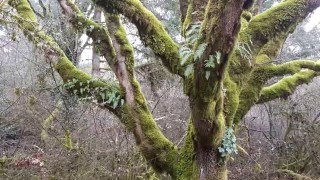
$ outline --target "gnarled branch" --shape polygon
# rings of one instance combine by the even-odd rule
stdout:
[[[303,69],[299,72],[293,75],[285,77],[276,83],[270,86],[266,87],[265,87],[261,90],[261,94],[258,103],[262,103],[265,102],[270,101],[277,98],[285,98],[292,94],[296,88],[300,85],[310,82],[315,76],[319,75],[320,74],[315,72],[315,71]]]
[[[33,43],[37,46],[38,49],[43,50],[46,59],[53,67],[57,71],[64,82],[68,82],[70,80],[76,79],[77,81],[74,88],[68,90],[72,91],[76,88],[79,88],[81,85],[86,84],[89,91],[94,91],[98,88],[104,89],[103,92],[114,91],[118,91],[119,93],[119,88],[116,84],[99,80],[94,80],[91,76],[75,67],[70,60],[66,56],[63,51],[53,39],[53,38],[45,34],[45,32],[40,30],[37,21],[36,17],[30,5],[27,0],[23,0],[19,1],[10,0],[9,3],[11,6],[15,8],[19,16],[14,17],[19,21],[19,27],[29,39]],[[119,108],[115,109],[108,105],[103,106],[119,117],[121,109]],[[95,98],[100,102],[101,100],[100,94],[94,94]],[[83,96],[83,94],[77,91],[77,96]]]
[[[134,54],[133,49],[127,38],[125,30],[122,26],[118,15],[114,14],[105,14],[108,30],[98,24],[94,24],[95,28],[101,29],[94,34],[87,33],[89,37],[93,38],[94,44],[98,40],[93,37],[93,35],[99,37],[108,36],[109,42],[101,42],[106,43],[103,47],[108,46],[114,54],[112,61],[108,61],[108,54],[100,53],[106,58],[117,77],[121,88],[125,95],[125,102],[120,119],[130,131],[132,131],[135,137],[137,143],[142,153],[157,171],[168,171],[172,176],[176,176],[172,170],[174,165],[175,165],[174,160],[178,155],[175,147],[162,133],[156,124],[152,115],[147,106],[147,103],[136,79],[134,75]],[[75,5],[69,1],[65,1],[62,8],[68,10],[65,14],[68,14],[74,27],[77,28],[78,17],[82,17],[80,19],[83,24],[92,25],[93,23],[89,20],[85,18]],[[60,0],[62,3],[64,0]]]
[[[124,15],[127,18],[138,28],[139,34],[141,38],[145,45],[150,47],[153,51],[162,61],[165,67],[172,73],[177,74],[183,77],[184,70],[180,63],[180,59],[178,51],[179,47],[173,40],[166,31],[160,21],[147,9],[143,5],[139,0],[96,0],[95,3],[103,8],[108,12],[111,13],[117,12]]]
[[[235,117],[235,121],[236,123],[240,121],[250,109],[254,104],[269,101],[281,97],[286,97],[293,93],[297,86],[308,82],[320,72],[320,65],[318,61],[306,60],[296,60],[285,63],[277,65],[271,64],[265,64],[262,66],[255,69],[250,75],[249,79],[242,89],[240,96],[240,103],[237,110]],[[278,82],[268,87],[264,87],[265,83],[270,79],[274,77],[285,76],[283,75],[288,75]]]
[[[273,7],[262,13],[254,17],[250,22],[246,33],[251,39],[254,45],[255,51],[256,53],[267,43],[271,40],[283,35],[283,33],[288,34],[292,32],[299,22],[301,22],[306,16],[320,5],[320,0],[286,0]]]

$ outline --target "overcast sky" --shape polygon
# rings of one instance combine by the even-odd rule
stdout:
[[[311,18],[309,23],[305,26],[305,30],[308,31],[309,31],[314,27],[320,24],[320,8],[316,9],[311,15]]]

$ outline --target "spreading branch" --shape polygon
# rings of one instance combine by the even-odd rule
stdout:
[[[118,80],[122,91],[124,92],[125,102],[120,119],[130,131],[132,131],[135,137],[137,145],[139,146],[142,153],[157,171],[167,171],[173,176],[175,176],[172,170],[175,165],[174,160],[177,156],[177,150],[173,143],[168,140],[162,133],[158,127],[151,113],[148,108],[146,100],[134,75],[134,54],[133,49],[127,38],[126,33],[117,14],[111,14],[105,13],[106,21],[108,29],[84,17],[75,4],[74,4],[69,1],[59,0],[61,7],[65,10],[65,14],[69,17],[74,28],[79,28],[78,23],[82,22],[83,28],[87,28],[94,25],[94,29],[91,29],[87,35],[92,38],[95,44],[98,40],[94,36],[109,40],[110,41],[100,42],[99,45],[109,49],[112,53],[111,62],[109,57],[110,53],[103,53],[103,49],[99,51],[107,60]],[[89,33],[96,28],[100,30],[93,33]]]
[[[320,65],[319,61],[305,60],[296,60],[285,63],[276,65],[274,64],[265,64],[262,66],[255,69],[250,75],[250,77],[240,93],[240,103],[237,110],[235,117],[235,121],[237,124],[241,120],[254,104],[259,103],[270,101],[277,98],[285,98],[293,93],[296,88],[301,84],[310,82],[313,78],[319,74],[320,70]],[[268,87],[264,87],[267,81],[275,77],[280,77],[282,76],[286,76],[276,83]]]
[[[293,75],[285,77],[276,83],[270,86],[266,87],[265,87],[261,90],[261,94],[258,103],[262,103],[265,102],[270,101],[277,98],[285,98],[292,94],[296,88],[300,85],[307,83],[308,83],[316,76],[320,74],[315,72],[315,71],[303,69],[299,72]]]
[[[286,0],[288,1],[283,1],[277,5],[254,17],[249,23],[248,28],[246,32],[252,41],[254,45],[255,51],[256,53],[267,43],[271,40],[276,39],[284,33],[288,34],[292,32],[298,24],[300,22],[311,12],[317,8],[320,4],[320,0]]]
[[[98,80],[94,80],[90,75],[82,71],[75,67],[52,37],[47,35],[44,31],[41,30],[38,24],[37,19],[30,5],[27,0],[23,0],[19,1],[10,0],[9,3],[12,7],[16,9],[18,16],[14,16],[19,23],[19,27],[30,41],[36,45],[37,49],[42,50],[46,59],[59,74],[62,79],[66,83],[75,79],[77,82],[74,87],[68,90],[75,93],[74,89],[78,88],[82,85],[86,85],[88,89],[87,92],[95,92],[93,95],[97,100],[99,102],[101,102],[101,98],[100,93],[96,93],[97,88],[101,88],[104,92],[119,91],[119,87],[115,83]],[[102,105],[119,117],[121,108],[114,109],[112,106],[107,105]],[[78,91],[75,94],[80,97],[87,95]]]
[[[240,92],[238,109],[237,108],[234,120],[236,124],[241,120],[254,104],[255,104],[260,100],[261,91],[268,79],[277,76],[292,75],[296,74],[297,85],[302,83],[302,81],[297,79],[303,79],[298,73],[304,68],[318,71],[316,65],[311,61],[303,62],[299,61],[290,63],[286,63],[282,65],[276,65],[272,64],[287,37],[306,16],[320,5],[320,0],[287,0],[280,3],[264,12],[253,17],[252,20],[247,23],[242,23],[243,26],[239,34],[239,41],[244,44],[250,45],[250,54],[251,58],[244,58],[236,51],[232,54],[229,69],[231,78],[237,85]],[[291,94],[296,86],[295,85],[290,88]],[[278,96],[274,96],[273,98],[281,97],[281,92]],[[282,81],[285,81],[290,77],[288,77]],[[244,59],[241,61],[238,59]]]
[[[132,22],[137,28],[142,41],[144,44],[152,49],[156,56],[160,57],[165,67],[172,73],[177,74],[183,77],[184,71],[183,67],[180,64],[180,60],[178,52],[179,47],[168,34],[163,26],[159,20],[147,9],[143,5],[140,1],[136,0],[106,0],[98,0],[94,2],[105,10],[110,13],[118,12],[118,13],[122,14]]]

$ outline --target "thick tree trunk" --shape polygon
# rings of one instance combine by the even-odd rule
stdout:
[[[224,180],[228,179],[227,173],[227,169],[225,164],[221,162],[219,162],[219,152],[216,150],[212,148],[208,149],[204,149],[200,147],[196,149],[196,158],[199,174],[199,178],[200,180],[211,179]]]
[[[182,147],[181,152],[182,156],[181,157],[179,167],[180,165],[180,172],[176,173],[179,175],[175,179],[195,179],[204,180],[202,179],[211,180],[224,180],[228,179],[227,173],[226,160],[220,157],[220,153],[218,151],[217,147],[204,147],[197,139],[195,135],[195,129],[193,125],[191,120],[190,120],[186,138],[186,144]]]

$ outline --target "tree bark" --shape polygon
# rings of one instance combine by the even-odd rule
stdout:
[[[98,77],[100,76],[100,56],[98,52],[97,53],[97,48],[93,48],[92,51],[92,75]],[[93,20],[98,23],[101,23],[101,12],[97,7],[94,12]]]

